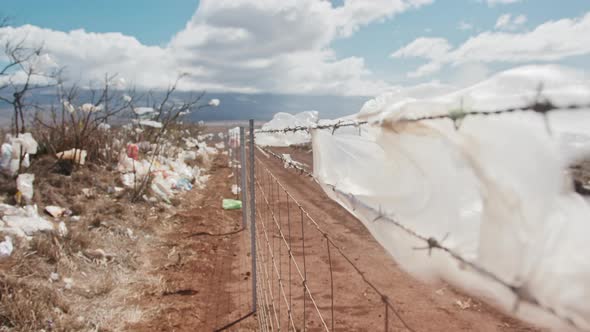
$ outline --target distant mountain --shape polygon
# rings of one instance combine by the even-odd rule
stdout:
[[[319,112],[321,118],[334,118],[357,113],[365,101],[370,98],[364,97],[318,96],[292,95],[266,94],[207,93],[204,98],[205,103],[214,98],[220,99],[220,106],[213,108],[206,108],[191,114],[184,119],[191,121],[230,121],[254,119],[261,121],[270,120],[275,113],[279,112],[296,113],[309,110],[315,110]],[[52,89],[35,91],[33,99],[39,105],[57,104],[57,99]],[[11,120],[12,114],[11,106],[0,102],[0,123],[4,124]],[[90,91],[80,91],[80,100],[90,100]],[[189,97],[189,92],[178,92],[174,98],[181,100]],[[141,103],[137,106],[147,106]]]

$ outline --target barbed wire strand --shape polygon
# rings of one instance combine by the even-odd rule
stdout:
[[[292,195],[269,169],[264,164],[257,156],[256,160],[261,164],[263,168],[281,187],[289,197],[300,209],[302,217],[305,216],[311,223],[314,227],[347,262],[352,266],[356,273],[360,276],[364,283],[368,285],[375,293],[379,295],[384,304],[391,310],[406,329],[412,332],[416,331],[408,325],[408,324],[397,310],[391,303],[385,294],[378,289],[375,285],[366,278],[365,273],[360,270],[354,263],[352,259],[347,256],[341,247],[336,244],[331,238],[328,233],[321,228],[319,224],[303,207]],[[306,291],[310,298],[317,312],[321,315],[316,303],[312,296],[311,292],[307,286],[306,282],[304,282]],[[324,319],[320,316],[323,325],[326,330],[329,331]],[[276,154],[268,149],[264,149],[265,152],[275,156]],[[303,174],[311,174],[299,166]],[[297,270],[300,272],[297,263],[293,257],[294,264]],[[283,157],[283,161],[288,162]],[[305,235],[301,237],[305,240]],[[284,238],[281,232],[281,237]]]
[[[561,106],[556,105],[547,100],[542,101],[537,101],[527,106],[521,107],[514,107],[497,110],[487,111],[470,111],[458,110],[449,113],[410,118],[402,118],[395,121],[401,122],[413,122],[433,120],[449,119],[456,123],[461,120],[467,117],[478,116],[493,116],[510,113],[523,112],[539,113],[545,116],[550,112],[560,110],[585,110],[590,109],[590,104],[573,104]],[[256,134],[293,133],[302,131],[321,130],[328,129],[332,130],[332,135],[338,129],[344,127],[358,127],[369,124],[374,125],[380,124],[380,121],[367,121],[341,120],[336,123],[324,124],[322,125],[318,124],[307,126],[297,126],[273,129],[260,129],[255,131]]]
[[[514,285],[504,280],[495,274],[483,267],[467,259],[448,247],[442,245],[442,242],[433,237],[427,237],[422,235],[396,220],[394,216],[386,215],[381,209],[377,210],[358,199],[351,193],[346,193],[340,190],[333,185],[328,184],[324,184],[337,193],[348,198],[353,206],[359,206],[376,215],[374,222],[381,220],[389,222],[410,236],[425,243],[424,247],[413,249],[420,250],[428,250],[429,254],[434,250],[441,250],[459,262],[462,266],[466,266],[481,275],[493,281],[507,289],[516,297],[516,301],[513,307],[513,313],[518,310],[520,303],[527,303],[540,309],[552,315],[568,325],[579,330],[590,331],[579,326],[572,318],[561,315],[553,308],[543,304],[533,296],[527,288],[522,285]],[[292,168],[298,171],[302,175],[309,177],[319,184],[321,183],[312,173],[299,165],[300,163],[289,160],[275,153],[269,149],[264,149],[267,154],[282,161],[286,168]]]

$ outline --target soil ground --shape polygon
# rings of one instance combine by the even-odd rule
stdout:
[[[226,211],[221,208],[222,198],[235,198],[230,189],[235,181],[225,155],[218,155],[208,172],[211,176],[206,188],[182,194],[174,207],[155,207],[145,203],[130,205],[107,194],[108,188],[100,189],[112,180],[106,178],[99,184],[92,183],[101,179],[88,173],[78,181],[89,181],[85,186],[98,188],[91,198],[76,193],[83,217],[78,224],[72,223],[71,234],[83,234],[85,238],[58,239],[54,233],[36,240],[35,251],[20,251],[0,264],[0,280],[3,291],[32,286],[44,307],[33,308],[44,315],[40,324],[21,330],[98,331],[214,331],[249,314],[252,306],[250,237],[248,231],[242,228],[241,211]],[[325,239],[306,224],[305,245],[309,286],[324,317],[331,322],[331,298],[328,263],[333,265],[334,295],[334,328],[343,331],[384,331],[385,314],[381,300],[361,278],[366,278],[389,298],[399,315],[413,331],[538,331],[498,312],[476,299],[471,299],[444,285],[425,285],[403,272],[357,220],[325,195],[315,183],[286,168],[279,162],[259,155],[263,163],[330,236],[362,272],[362,276],[334,252],[329,263],[325,254]],[[320,320],[309,303],[309,298],[294,291],[289,293],[296,323],[302,321],[300,302],[306,297],[307,323],[310,331],[321,330]],[[252,315],[227,329],[231,331],[257,331],[260,316]],[[294,159],[312,166],[311,153],[304,149],[275,149],[276,153],[292,153]],[[388,316],[389,331],[407,330],[390,310]],[[111,257],[88,258],[88,250],[104,249]],[[58,195],[38,204],[66,204],[68,200]],[[286,271],[288,258],[285,251],[278,255],[280,271]],[[79,191],[83,186],[66,182],[60,190],[66,192]],[[61,280],[62,276],[74,278],[74,288],[67,288]],[[280,242],[279,233],[270,232],[272,245]],[[263,223],[268,221],[268,211],[260,210],[259,215]],[[263,271],[258,271],[260,280],[267,281],[276,287],[276,280],[264,279]],[[51,272],[59,273],[60,281],[48,280]],[[270,267],[266,250],[266,261],[260,262],[262,269]],[[300,253],[303,247],[293,244],[293,252]],[[281,318],[286,316],[284,306],[279,310]],[[276,303],[280,302],[279,293],[274,293]],[[50,176],[46,186],[54,187]],[[9,317],[20,317],[18,311]],[[7,299],[14,299],[20,292]]]
[[[250,245],[247,231],[241,231],[241,211],[224,211],[219,207],[222,197],[231,197],[230,187],[233,181],[223,159],[217,159],[211,171],[212,176],[207,188],[185,200],[174,217],[176,227],[164,236],[165,250],[155,247],[148,255],[153,273],[166,284],[167,291],[142,297],[136,304],[143,310],[157,313],[148,319],[126,326],[129,331],[213,331],[248,314],[251,307]],[[467,297],[445,285],[428,285],[416,280],[401,270],[358,221],[324,194],[319,186],[287,169],[278,161],[265,158],[260,154],[260,158],[310,214],[329,234],[364,273],[364,277],[379,288],[392,302],[397,312],[413,331],[536,331],[538,330],[503,314],[476,299]],[[335,329],[343,331],[384,331],[384,310],[380,299],[362,280],[359,274],[344,261],[333,254]],[[317,302],[325,317],[329,317],[329,281],[324,270],[327,262],[323,256],[323,238],[312,233],[306,225],[306,244],[309,287],[315,291]],[[231,331],[256,331],[259,317],[253,315],[228,328]],[[311,153],[301,149],[275,149],[276,153],[291,153],[294,159],[311,165]],[[308,330],[321,330],[320,320],[307,302]],[[389,330],[407,330],[389,311]],[[260,280],[272,282],[258,270]],[[301,301],[302,296],[293,295],[293,302]],[[294,312],[296,324],[302,317]],[[286,258],[280,266],[285,269]],[[302,249],[294,245],[293,251]],[[278,239],[278,234],[274,233],[272,237]]]

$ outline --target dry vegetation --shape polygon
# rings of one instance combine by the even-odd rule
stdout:
[[[145,313],[133,306],[125,305],[143,294],[164,294],[168,287],[161,279],[137,271],[146,269],[147,259],[142,256],[150,248],[161,245],[158,241],[158,233],[169,229],[168,219],[175,211],[175,207],[164,204],[141,201],[131,203],[132,193],[128,190],[117,192],[112,189],[120,185],[118,175],[109,164],[103,162],[90,162],[84,166],[77,166],[75,171],[67,176],[59,166],[59,160],[49,154],[33,159],[31,167],[26,171],[36,174],[34,203],[41,209],[48,205],[58,205],[72,210],[71,216],[61,218],[69,228],[66,236],[56,231],[37,234],[29,241],[22,239],[16,240],[14,253],[9,257],[0,259],[0,331],[110,331],[119,330],[126,324],[139,321]],[[14,194],[16,190],[13,177],[4,177],[0,183],[4,202],[14,204]],[[178,126],[176,133],[197,129]]]
[[[24,41],[5,45],[10,62],[0,70],[0,89],[0,102],[13,108],[11,127],[2,129],[0,133],[9,147],[15,147],[11,140],[30,133],[38,144],[37,153],[26,154],[23,150],[11,152],[10,161],[17,160],[17,168],[6,169],[4,164],[0,177],[0,202],[11,206],[36,205],[39,213],[53,224],[54,230],[34,234],[30,238],[19,237],[0,231],[0,242],[6,234],[12,237],[15,248],[9,257],[0,257],[0,331],[117,331],[149,314],[132,305],[144,294],[163,294],[169,291],[168,284],[148,272],[151,268],[147,253],[155,247],[164,246],[159,235],[173,227],[170,220],[183,196],[167,200],[158,199],[150,187],[154,176],[153,168],[165,158],[179,158],[188,137],[197,137],[205,128],[196,124],[184,124],[181,119],[189,113],[211,105],[203,102],[204,93],[181,100],[175,95],[177,82],[166,91],[139,96],[132,90],[114,89],[116,76],[106,76],[98,89],[88,90],[64,83],[57,72],[42,72],[32,64],[42,50],[26,48]],[[148,161],[150,166],[143,178],[134,172],[137,185],[131,188],[124,185],[117,167],[121,154],[127,158],[128,142],[139,146],[137,160]],[[31,202],[21,202],[15,179],[22,173],[35,174],[34,195]],[[32,96],[37,90],[55,88],[56,99],[49,105],[36,105]],[[189,166],[207,170],[209,160],[201,156],[184,161]],[[43,212],[46,206],[58,206],[66,209],[65,215],[54,218]],[[9,78],[18,70],[26,72],[25,84],[14,82]],[[136,110],[140,107],[150,108],[147,117]],[[86,154],[86,163],[78,162],[83,150]],[[73,158],[58,153],[73,150]],[[62,221],[66,229],[58,226]],[[199,147],[191,147],[194,153]]]

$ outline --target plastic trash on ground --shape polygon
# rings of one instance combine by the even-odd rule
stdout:
[[[180,178],[176,183],[176,188],[179,189],[187,191],[190,191],[193,187],[191,183],[188,179],[184,178]]]
[[[13,158],[16,157],[18,158],[18,154],[22,153],[29,154],[37,154],[38,144],[35,140],[30,133],[23,133],[25,134],[20,134],[15,138],[11,140],[13,151]],[[22,146],[22,151],[20,150]]]
[[[135,160],[138,160],[139,156],[139,148],[137,144],[128,144],[127,147],[127,156]]]
[[[59,223],[58,228],[58,233],[61,237],[65,237],[68,233],[68,230],[64,222],[63,221]]]
[[[1,167],[3,171],[9,171],[10,169],[12,157],[12,145],[7,143],[3,143],[1,147],[0,158],[0,167]]]
[[[35,178],[34,174],[25,173],[18,175],[16,182],[17,182],[17,196],[26,202],[26,203],[30,203],[33,197],[34,191],[33,186],[33,182]],[[17,202],[19,200],[17,197]]]
[[[16,139],[9,135],[6,136],[7,143],[2,144],[1,148],[0,165],[2,171],[12,176],[16,175],[20,166],[27,168],[30,166],[29,155],[36,154],[38,147],[38,143],[35,141],[30,133],[25,133],[23,134],[19,134]],[[22,164],[20,161],[22,156]]]
[[[150,120],[142,120],[138,122],[140,123],[139,124],[143,126],[151,127],[156,128],[162,128],[163,126],[161,122]]]
[[[77,164],[81,165],[85,165],[85,160],[87,156],[87,151],[85,150],[75,149],[71,149],[66,151],[60,152],[56,154],[56,157],[62,160],[74,160]]]
[[[226,210],[234,210],[241,209],[242,207],[242,203],[240,200],[228,199],[223,199],[222,204],[223,209]]]
[[[66,209],[58,206],[46,206],[45,208],[45,212],[46,212],[53,217],[56,218],[63,216],[66,211]]]
[[[0,227],[0,231],[12,234],[21,237],[25,237],[30,236],[37,232],[51,230],[55,229],[54,228],[53,224],[39,215],[37,211],[37,205],[30,205],[20,208],[4,204],[0,204],[0,211],[3,215],[2,220],[5,224],[5,226]]]
[[[238,195],[241,190],[241,189],[238,185],[234,184],[233,184],[231,188],[231,190],[234,195]]]
[[[14,247],[13,246],[12,240],[9,236],[5,236],[5,240],[1,242],[0,243],[0,258],[5,257],[7,257],[11,255],[13,251]]]
[[[152,181],[151,186],[152,191],[161,198],[164,202],[170,203],[170,199],[174,193],[171,188],[172,187],[171,183],[160,174],[157,174]]]

